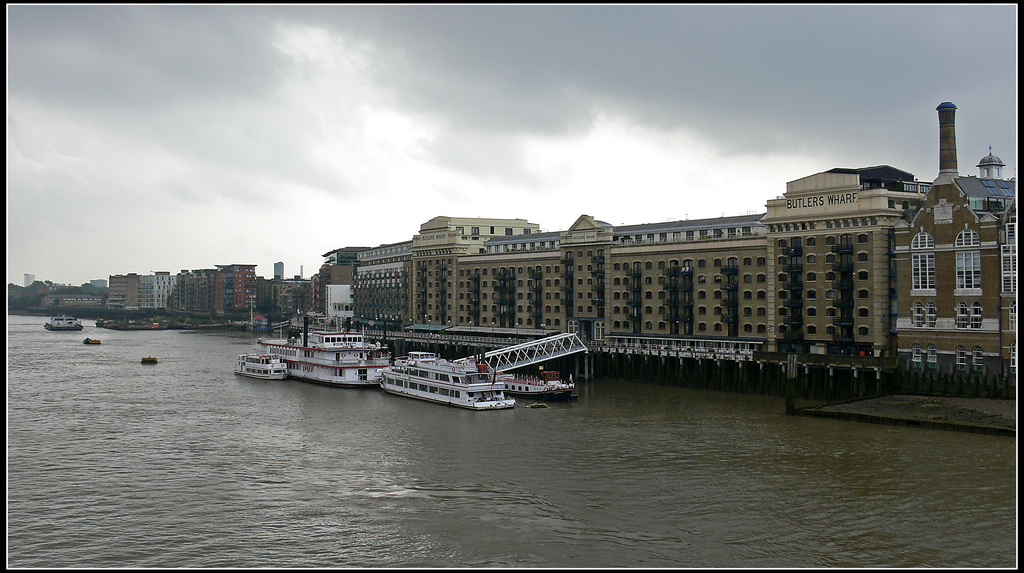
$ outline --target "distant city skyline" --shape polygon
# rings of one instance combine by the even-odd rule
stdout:
[[[583,213],[616,225],[758,213],[792,181],[830,168],[890,165],[930,182],[939,171],[934,108],[943,101],[957,104],[959,171],[967,175],[990,150],[1005,162],[1005,177],[1016,177],[1017,7],[1011,4],[930,5],[252,6],[13,5],[8,7],[8,282],[17,284],[26,273],[74,286],[108,275],[205,268],[220,264],[254,264],[264,277],[281,261],[291,275],[317,273],[324,253],[346,246],[375,246],[407,240],[435,216],[524,218],[546,231],[564,230]]]

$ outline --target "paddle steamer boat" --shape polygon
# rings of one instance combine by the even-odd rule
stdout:
[[[257,339],[263,352],[280,358],[287,364],[288,376],[316,383],[334,386],[349,387],[377,388],[382,370],[390,364],[390,354],[387,348],[375,342],[368,342],[362,333],[339,331],[309,331],[304,329],[302,339]]]

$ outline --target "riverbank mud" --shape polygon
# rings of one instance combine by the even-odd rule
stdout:
[[[894,395],[819,406],[800,408],[796,410],[796,414],[835,418],[893,425],[912,425],[930,428],[1016,436],[1016,400],[1001,400],[985,398],[959,398],[907,395]]]

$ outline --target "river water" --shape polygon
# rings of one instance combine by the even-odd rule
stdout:
[[[1004,437],[785,416],[782,398],[720,393],[630,381],[600,380],[578,383],[579,400],[546,408],[475,412],[421,402],[376,391],[332,388],[296,381],[257,381],[232,374],[236,355],[254,349],[254,336],[243,332],[109,331],[87,320],[84,332],[56,333],[42,329],[46,318],[8,315],[8,567],[1016,567],[1016,440]],[[141,365],[142,356],[158,356],[157,365]],[[86,336],[103,340],[101,345],[82,345]]]

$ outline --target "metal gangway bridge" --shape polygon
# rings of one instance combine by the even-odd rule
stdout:
[[[491,369],[502,372],[558,358],[589,350],[576,333],[563,333],[490,351],[483,354],[483,360]]]

